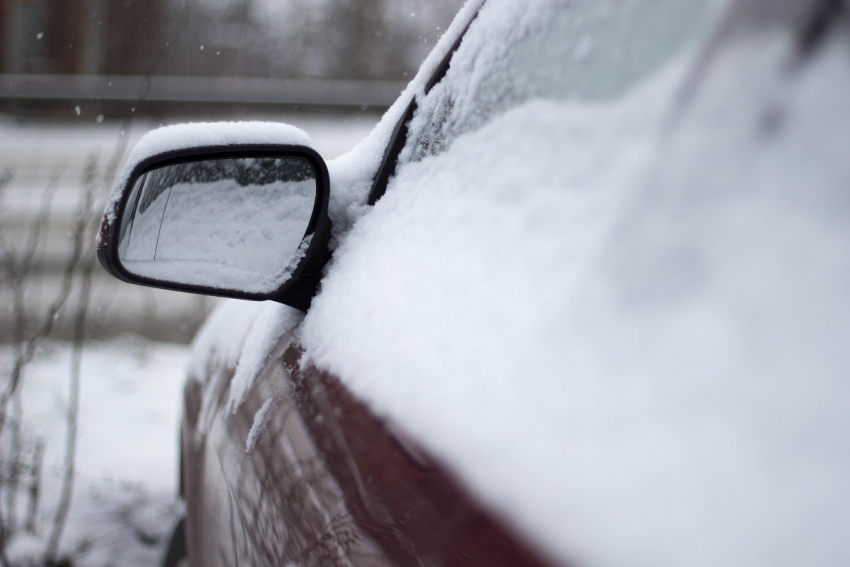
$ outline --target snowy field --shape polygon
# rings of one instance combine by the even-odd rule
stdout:
[[[178,513],[178,435],[184,371],[188,355],[188,347],[152,342],[128,336],[108,342],[88,343],[82,357],[76,473],[73,488],[73,498],[60,548],[64,555],[72,557],[75,566],[148,566],[160,563]],[[41,479],[42,493],[36,516],[36,535],[22,534],[14,539],[9,550],[10,559],[21,564],[40,559],[55,516],[64,468],[65,437],[72,354],[70,343],[47,343],[27,369],[21,391],[24,441],[39,438],[46,442]],[[11,360],[9,347],[1,347],[0,366],[5,376]],[[20,515],[24,515],[24,499],[20,499]]]

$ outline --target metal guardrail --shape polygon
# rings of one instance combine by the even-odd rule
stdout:
[[[126,75],[106,76],[94,75],[0,74],[0,99],[138,101],[202,103],[231,103],[281,105],[358,106],[389,107],[407,84],[399,81],[359,81],[198,77],[176,76],[134,76]]]

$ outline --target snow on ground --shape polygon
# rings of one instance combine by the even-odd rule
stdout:
[[[113,565],[148,567],[159,564],[180,511],[178,507],[178,442],[182,392],[189,349],[183,346],[150,342],[129,335],[112,341],[86,344],[82,357],[76,473],[72,503],[60,549],[73,557],[75,566],[94,567]],[[37,521],[38,538],[22,534],[13,541],[9,554],[20,561],[32,553],[43,553],[57,505],[62,474],[72,349],[69,343],[53,342],[45,345],[27,368],[22,393],[25,434],[30,439],[38,437],[46,441],[42,478],[42,496]],[[9,346],[0,349],[0,367],[5,371],[10,360]]]

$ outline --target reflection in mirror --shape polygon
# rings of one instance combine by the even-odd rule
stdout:
[[[272,293],[287,280],[305,253],[311,239],[305,237],[316,199],[316,173],[310,162],[300,158],[255,158],[211,159],[171,165],[148,171],[137,179],[124,210],[119,229],[118,256],[125,269],[132,274],[165,282],[257,293]]]

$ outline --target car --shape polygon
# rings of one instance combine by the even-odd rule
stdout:
[[[153,130],[135,146],[115,185],[98,238],[98,258],[107,271],[130,283],[226,297],[196,337],[182,421],[181,490],[186,510],[166,562],[188,558],[191,565],[488,565],[658,566],[848,564],[850,521],[850,354],[850,212],[847,189],[850,178],[850,19],[845,1],[808,0],[607,0],[598,2],[473,0],[465,5],[415,77],[370,135],[349,153],[326,164],[302,130],[269,123],[187,124]]]

